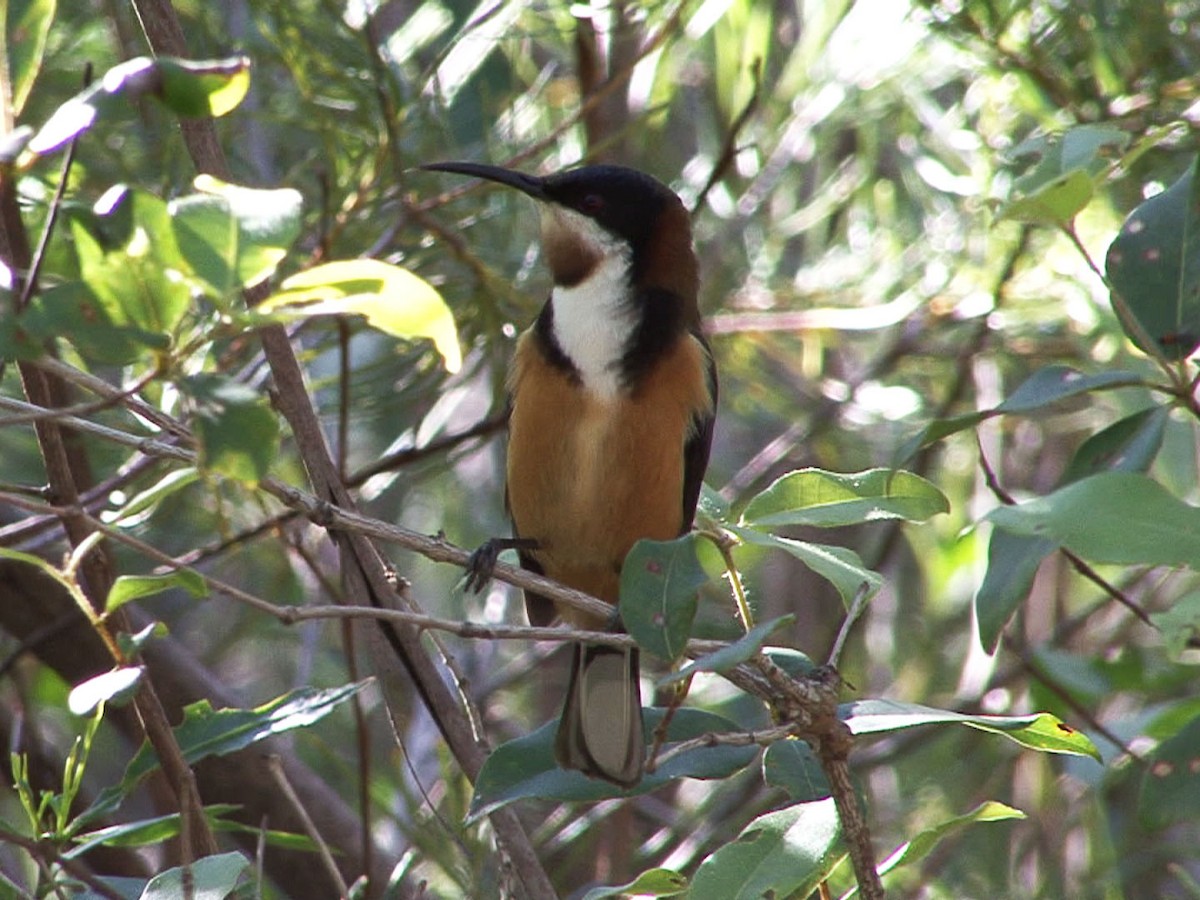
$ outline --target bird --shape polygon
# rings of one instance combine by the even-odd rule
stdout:
[[[670,540],[690,531],[710,452],[718,392],[717,372],[698,306],[699,274],[688,212],[677,194],[654,177],[626,166],[592,164],[540,176],[484,163],[449,161],[423,165],[426,170],[476,177],[512,188],[534,199],[539,206],[542,255],[554,280],[550,294],[533,323],[519,335],[508,373],[509,419],[505,495],[514,537],[485,543],[473,561],[487,576],[500,548],[516,548],[521,566],[615,605],[607,622],[527,590],[524,605],[531,625],[548,625],[557,617],[572,627],[593,630],[620,627],[616,614],[622,565],[629,550],[641,539]],[[557,765],[628,789],[641,781],[646,758],[637,648],[576,643],[554,747]]]

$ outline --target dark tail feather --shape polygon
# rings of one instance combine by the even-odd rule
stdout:
[[[623,787],[629,787],[641,780],[645,751],[639,680],[638,649],[576,644],[569,683],[555,744],[555,757],[561,767],[578,770],[591,777],[598,777]]]

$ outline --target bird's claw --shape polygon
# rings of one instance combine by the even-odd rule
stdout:
[[[495,537],[487,540],[472,552],[466,564],[465,590],[479,594],[493,577],[495,565],[501,552],[510,549],[523,550],[527,551],[537,549],[537,540],[525,538],[501,538]]]

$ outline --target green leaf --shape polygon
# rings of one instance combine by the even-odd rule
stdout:
[[[102,703],[119,705],[132,697],[141,682],[143,671],[140,667],[120,667],[93,677],[74,687],[68,696],[68,707],[73,714],[79,716],[89,715]]]
[[[163,500],[198,480],[200,476],[199,469],[189,466],[170,471],[151,487],[137,494],[122,505],[109,519],[111,523],[121,527],[130,527],[142,524],[146,518]]]
[[[282,291],[260,305],[259,311],[284,312],[297,317],[355,314],[364,316],[371,326],[395,337],[407,340],[425,338],[430,339],[442,357],[447,371],[456,372],[461,366],[461,353],[453,316],[439,293],[427,282],[405,269],[371,259],[357,259],[320,265],[288,278],[282,285]]]
[[[1138,804],[1139,819],[1150,829],[1159,830],[1176,823],[1195,822],[1196,811],[1200,806],[1200,766],[1197,762],[1200,743],[1200,717],[1197,717],[1155,748],[1148,760],[1149,765],[1143,777]]]
[[[1133,372],[1113,371],[1085,375],[1067,366],[1052,365],[1035,372],[994,410],[998,413],[1028,413],[1093,390],[1142,384],[1143,380]]]
[[[1098,174],[1108,167],[1105,157],[1122,150],[1128,142],[1128,135],[1116,127],[1108,125],[1080,125],[1059,134],[1038,136],[1024,141],[1011,151],[1010,156],[1017,163],[1031,158],[1036,163],[1032,169],[1014,180],[1012,196],[998,211],[998,217],[1039,224],[1065,224],[1087,205],[1093,195]]]
[[[134,327],[156,335],[172,336],[189,309],[191,301],[185,261],[179,252],[167,206],[162,200],[143,190],[119,188],[106,192],[94,209],[101,227],[108,230],[99,236],[93,235],[79,219],[72,219],[71,224],[83,282],[104,308],[108,318],[114,325]],[[107,241],[116,241],[118,246],[106,246]]]
[[[995,801],[989,801],[981,804],[969,813],[955,817],[923,830],[909,841],[902,845],[878,866],[878,873],[882,876],[900,867],[914,865],[927,857],[946,837],[970,824],[1027,818],[1024,812]]]
[[[866,599],[873,597],[882,586],[883,580],[879,574],[866,568],[856,553],[846,548],[812,543],[761,532],[753,528],[731,527],[731,531],[748,544],[781,550],[801,561],[812,570],[832,583],[837,589],[848,608],[860,590],[866,590]]]
[[[370,683],[369,679],[329,689],[299,688],[254,709],[228,709],[214,710],[207,699],[185,706],[183,722],[173,730],[186,762],[190,765],[208,757],[236,752],[268,737],[315,724]],[[82,825],[113,808],[138,785],[143,778],[158,767],[157,759],[149,744],[144,743],[127,767],[122,782],[101,792],[94,803],[78,820]]]
[[[501,745],[486,759],[476,781],[467,821],[474,821],[509,803],[522,799],[569,801],[593,801],[623,796],[635,796],[650,792],[673,780],[684,777],[708,780],[725,778],[749,765],[757,754],[757,747],[729,746],[697,747],[671,758],[653,772],[647,772],[637,786],[625,789],[558,767],[552,750],[558,722],[554,720],[531,733]],[[709,734],[741,730],[733,722],[718,715],[684,706],[676,711],[668,726],[667,740],[670,744]],[[643,711],[646,736],[652,735],[662,719],[665,710],[646,707]]]
[[[220,375],[201,373],[182,380],[177,384],[194,402],[194,429],[199,445],[199,461],[202,468],[254,485],[267,474],[279,448],[279,422],[266,399],[247,386]]]
[[[251,287],[272,276],[299,234],[303,201],[301,194],[293,189],[255,189],[224,182],[210,175],[199,175],[193,184],[203,197],[222,201],[236,225],[236,251],[229,257],[227,226],[218,224],[211,208],[205,209],[200,198],[181,203],[174,208],[180,217],[181,229],[188,233],[189,256],[200,268],[206,281],[212,277],[214,289],[221,287],[226,294],[232,286]]]
[[[1125,417],[1090,436],[1077,450],[1062,478],[1063,483],[1069,483],[1103,471],[1147,472],[1161,448],[1170,414],[1170,408],[1166,406],[1154,406]]]
[[[158,59],[161,81],[159,99],[172,111],[183,117],[221,117],[236,108],[244,98],[249,89],[251,61],[248,57],[241,56],[218,60],[195,61],[164,57]]]
[[[1140,474],[1111,472],[1090,476],[1037,499],[994,510],[986,517],[996,525],[1018,534],[1040,537],[1066,547],[1083,557],[1096,562],[1129,565],[1180,566],[1200,567],[1200,509],[1183,503],[1154,481]]]
[[[735,841],[722,847],[704,860],[696,871],[689,896],[690,900],[745,900],[767,897],[807,897],[832,871],[844,854],[840,849],[840,824],[832,798],[794,805],[759,817],[744,828]]]
[[[231,852],[214,856],[205,857],[195,861],[188,868],[192,886],[190,896],[195,900],[225,900],[238,884],[243,875],[251,871],[251,862],[240,853]],[[183,867],[176,867],[161,873],[148,882],[139,900],[177,900],[185,895]]]
[[[1028,595],[1041,562],[1058,547],[1056,543],[1042,538],[1014,534],[999,528],[993,528],[989,541],[987,571],[975,599],[975,608],[981,645],[990,653],[994,652],[1004,628],[1016,610]]]
[[[157,60],[139,56],[111,68],[99,79],[59,107],[27,145],[33,154],[42,155],[55,151],[91,128],[99,118],[110,113],[125,101],[134,101],[146,95],[157,97],[169,108],[181,115],[220,115],[238,105],[248,86],[250,61],[245,57],[208,61],[190,61],[161,57]]]
[[[970,715],[889,700],[875,699],[848,703],[839,706],[839,716],[856,735],[891,731],[928,724],[961,724],[1002,735],[1025,747],[1046,752],[1089,756],[1100,762],[1100,755],[1093,743],[1085,735],[1048,713],[1019,716]]]
[[[114,582],[109,592],[105,606],[106,612],[112,612],[129,601],[152,595],[175,588],[180,588],[188,592],[192,597],[199,598],[206,596],[208,591],[205,579],[197,571],[186,569],[179,569],[166,574],[143,576],[119,576]]]
[[[228,202],[218,195],[191,194],[172,201],[168,206],[180,250],[204,293],[217,303],[233,295],[240,283],[238,272],[238,226]]]
[[[1130,339],[1144,351],[1173,360],[1189,357],[1200,344],[1200,185],[1194,176],[1200,162],[1199,156],[1179,180],[1166,190],[1144,201],[1127,218],[1108,250],[1106,262],[1107,276],[1121,323]],[[1124,311],[1133,317],[1134,323],[1126,321]],[[1153,347],[1144,346],[1146,339],[1155,342]]]
[[[919,451],[951,435],[973,427],[994,414],[990,411],[978,411],[949,418],[933,420],[925,426],[915,435],[904,443],[897,455],[898,462],[906,462],[916,455]]]
[[[1150,614],[1151,621],[1161,633],[1171,658],[1178,659],[1189,646],[1194,646],[1196,641],[1200,641],[1200,593],[1191,593],[1175,601],[1169,609]]]
[[[830,797],[832,792],[820,763],[811,747],[804,740],[791,739],[776,741],[766,748],[763,758],[763,780],[769,786],[784,789],[793,802],[806,803]]]
[[[741,524],[762,528],[802,525],[832,527],[886,519],[902,519],[919,522],[950,509],[947,499],[933,484],[907,471],[879,468],[852,474],[839,474],[816,469],[805,469],[786,474],[752,499],[742,514]]]
[[[604,898],[633,896],[670,897],[681,895],[687,891],[688,881],[684,875],[668,869],[656,868],[641,873],[635,880],[623,885],[598,887],[590,890],[583,896],[583,900],[604,900]]]
[[[630,551],[622,567],[620,579],[620,616],[626,630],[644,649],[669,662],[679,659],[686,647],[697,608],[697,592],[709,580],[697,557],[694,535],[689,533],[671,541],[639,540]]]
[[[78,858],[99,847],[132,847],[157,846],[180,835],[180,815],[176,813],[107,827],[73,836],[78,843],[62,856],[68,859]],[[267,829],[264,833],[258,828],[222,818],[238,810],[240,806],[233,804],[211,804],[203,807],[203,813],[214,831],[237,834],[263,835],[267,844],[276,847],[310,852],[316,849],[316,844],[308,836]]]
[[[684,680],[699,672],[722,672],[728,670],[758,654],[767,637],[783,625],[795,623],[795,615],[787,614],[756,626],[736,641],[712,653],[699,657],[676,671],[668,674],[656,682],[656,687],[665,687]]]
[[[47,40],[56,9],[56,0],[7,0],[6,43],[8,52],[9,76],[13,118],[18,120],[42,65]]]
[[[170,348],[170,337],[140,328],[123,324],[113,318],[106,304],[102,302],[81,282],[68,282],[51,288],[34,297],[30,306],[20,318],[20,325],[28,336],[37,342],[39,352],[43,341],[59,338],[67,339],[85,359],[103,364],[124,365],[144,361],[148,351],[163,353]]]

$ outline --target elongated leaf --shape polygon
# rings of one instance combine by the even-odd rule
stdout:
[[[131,698],[141,681],[144,671],[139,667],[120,667],[86,680],[72,689],[68,699],[68,707],[74,715],[81,716],[89,715],[101,702],[119,704]]]
[[[848,703],[839,707],[839,716],[856,735],[883,732],[930,724],[959,724],[1000,734],[1028,748],[1049,752],[1091,756],[1099,762],[1100,755],[1093,743],[1085,735],[1048,713],[1020,716],[971,715],[890,700],[874,699]]]
[[[1089,437],[1077,450],[1062,478],[1064,484],[1104,471],[1147,472],[1161,448],[1170,412],[1166,405],[1147,408],[1117,421]]]
[[[991,411],[978,411],[949,418],[931,421],[915,435],[904,443],[897,456],[898,463],[905,463],[923,448],[934,444],[946,437],[973,427],[993,414]]]
[[[886,519],[902,519],[919,522],[949,509],[948,500],[934,485],[917,475],[902,470],[874,469],[852,474],[834,473],[816,469],[805,469],[784,475],[750,501],[742,515],[742,524],[763,528],[800,525],[832,527]]]
[[[468,817],[469,823],[515,800],[531,798],[565,801],[592,801],[621,796],[636,796],[656,789],[676,778],[722,779],[750,765],[757,753],[757,748],[741,746],[698,747],[673,757],[653,772],[647,772],[636,787],[624,789],[585,776],[579,772],[560,769],[554,760],[553,745],[557,723],[556,719],[529,734],[503,744],[486,759],[476,782]],[[695,738],[707,733],[719,733],[740,730],[728,719],[697,709],[685,707],[677,710],[668,727],[667,741],[672,743]],[[650,736],[661,721],[664,711],[657,708],[644,708],[645,735]]]
[[[688,881],[686,877],[679,873],[668,869],[656,868],[641,873],[634,881],[618,886],[593,888],[583,896],[583,900],[604,900],[611,897],[671,897],[681,895],[687,891]]]
[[[1040,537],[1066,547],[1094,562],[1133,565],[1200,566],[1200,509],[1181,502],[1156,482],[1140,474],[1111,472],[1090,476],[1035,500],[994,510],[987,516],[994,524],[1018,534]]]
[[[719,672],[726,671],[745,661],[758,653],[766,639],[783,625],[795,623],[795,615],[789,614],[757,625],[735,642],[719,650],[696,659],[676,671],[665,676],[657,681],[657,686],[662,687],[682,681],[698,672]]]
[[[994,652],[1004,628],[1022,602],[1027,598],[1040,563],[1059,546],[1053,541],[1037,537],[1015,534],[996,527],[992,532],[989,542],[987,571],[975,599],[975,607],[981,645],[990,653]]]
[[[188,592],[192,597],[198,598],[207,595],[207,585],[203,576],[193,570],[180,569],[163,575],[135,576],[118,576],[110,590],[106,602],[106,611],[111,612],[127,602],[166,591],[175,588],[180,588]]]
[[[162,57],[158,59],[139,57],[114,66],[93,84],[59,107],[28,144],[30,152],[41,155],[55,151],[91,128],[98,118],[114,109],[121,102],[136,100],[145,95],[155,96],[172,110],[183,116],[222,115],[240,102],[248,87],[250,60],[245,57],[206,61],[191,61]]]
[[[805,803],[830,797],[832,792],[820,763],[812,749],[804,740],[789,739],[777,741],[768,746],[763,757],[763,775],[765,784],[785,790],[794,802]]]
[[[695,874],[689,896],[693,900],[747,900],[766,897],[807,897],[828,876],[844,854],[839,848],[841,828],[833,800],[828,799],[798,804],[761,816],[746,826],[735,841],[721,848],[704,860]]]
[[[1093,390],[1140,384],[1143,380],[1134,372],[1110,371],[1086,375],[1066,366],[1054,365],[1042,369],[1033,374],[995,409],[1000,413],[1025,413],[1040,409]]]
[[[1115,307],[1128,336],[1142,350],[1172,359],[1182,359],[1191,355],[1200,344],[1200,210],[1197,205],[1200,183],[1194,176],[1200,161],[1200,156],[1177,181],[1166,190],[1144,201],[1129,215],[1107,252],[1106,267]],[[1125,319],[1126,312],[1135,320],[1136,326]],[[1145,338],[1155,343],[1153,347],[1145,347]]]
[[[456,372],[461,366],[461,353],[452,314],[439,293],[427,282],[405,269],[374,260],[360,259],[335,262],[314,267],[289,278],[282,284],[282,291],[261,304],[259,310],[265,312],[285,312],[294,316],[337,315],[363,315],[372,327],[402,339],[428,338],[442,356],[447,371]]]
[[[781,550],[798,559],[815,572],[830,581],[838,590],[844,603],[849,606],[860,590],[865,590],[867,599],[875,595],[883,584],[881,576],[865,567],[856,553],[846,548],[812,543],[778,536],[747,527],[735,527],[730,529],[746,543]]]
[[[62,855],[68,859],[80,858],[98,847],[134,847],[159,846],[164,842],[178,837],[180,833],[180,815],[175,813],[167,815],[115,825],[76,835],[73,839],[79,843]],[[312,852],[317,845],[308,836],[268,829],[267,831],[223,818],[241,809],[237,804],[210,804],[203,807],[203,813],[214,831],[222,833],[263,835],[267,845],[287,849]]]
[[[170,471],[151,487],[138,493],[121,506],[108,520],[121,527],[130,527],[142,523],[146,515],[153,511],[161,501],[198,480],[200,476],[199,470],[190,466]]]
[[[669,662],[679,659],[685,649],[697,608],[697,591],[708,582],[708,576],[698,561],[694,535],[688,534],[672,541],[639,541],[629,552],[622,567],[620,585],[620,604],[621,620],[626,630],[644,649]]]
[[[1200,639],[1200,593],[1191,593],[1177,600],[1168,610],[1150,614],[1151,621],[1161,632],[1166,646],[1172,657],[1179,657],[1189,645]]]
[[[6,38],[8,51],[9,77],[12,100],[12,116],[18,120],[41,67],[47,40],[56,9],[56,0],[7,0]]]
[[[882,876],[898,868],[915,864],[926,858],[946,837],[970,824],[1003,821],[1027,818],[1023,812],[996,801],[989,801],[979,805],[969,813],[944,821],[922,831],[900,847],[878,866],[878,872]],[[845,896],[854,896],[855,890]]]

